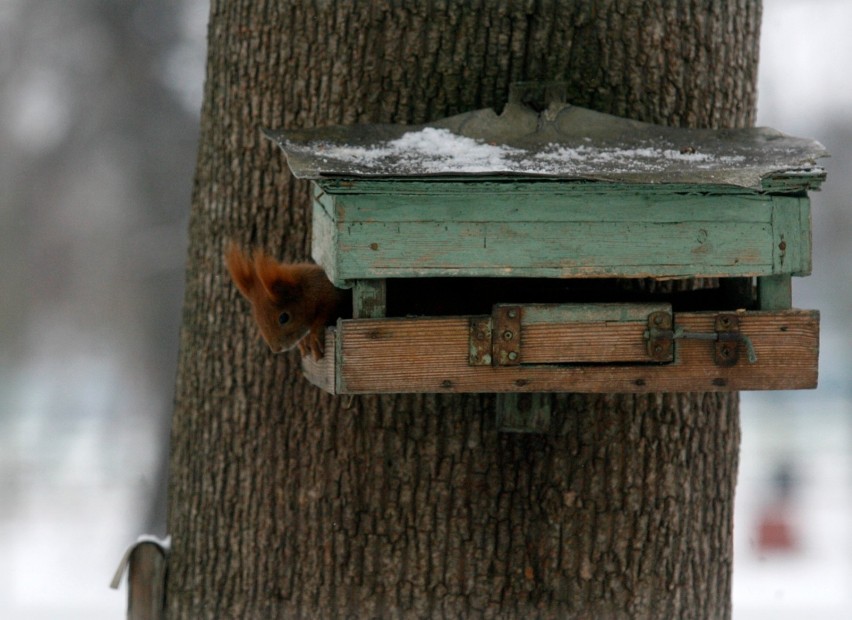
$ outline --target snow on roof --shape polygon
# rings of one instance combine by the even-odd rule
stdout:
[[[356,177],[408,178],[415,177],[456,177],[460,175],[537,177],[648,183],[708,183],[760,188],[762,179],[771,176],[797,176],[804,186],[812,187],[821,181],[825,174],[815,160],[826,155],[825,149],[816,141],[790,137],[768,128],[716,130],[681,129],[641,123],[563,104],[538,114],[517,104],[509,104],[501,116],[484,109],[420,126],[388,125],[358,125],[264,133],[284,150],[292,173],[299,178]]]

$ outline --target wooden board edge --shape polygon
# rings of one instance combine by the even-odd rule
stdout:
[[[817,311],[788,310],[776,312],[742,312],[742,332],[751,334],[758,357],[757,364],[749,364],[742,350],[738,364],[729,368],[717,366],[712,361],[713,342],[691,340],[679,341],[677,360],[672,364],[541,365],[508,367],[472,366],[468,364],[469,317],[410,319],[380,319],[375,321],[341,322],[338,385],[346,389],[340,393],[400,393],[407,392],[446,393],[557,392],[588,393],[627,392],[631,393],[809,389],[816,388],[818,379],[819,315]],[[690,329],[708,331],[717,312],[678,313],[676,321]]]
[[[338,394],[336,381],[337,373],[337,331],[333,326],[325,329],[324,356],[319,360],[315,360],[310,356],[302,357],[301,365],[304,377],[313,385],[331,394]]]

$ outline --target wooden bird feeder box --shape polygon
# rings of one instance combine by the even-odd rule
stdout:
[[[826,153],[818,142],[790,137],[770,129],[692,130],[650,125],[557,103],[539,113],[514,101],[500,115],[485,109],[422,126],[366,125],[266,133],[285,151],[292,174],[313,183],[313,256],[337,287],[353,288],[353,319],[342,319],[326,333],[326,356],[318,362],[305,358],[302,368],[311,382],[334,394],[421,392],[651,392],[797,389],[817,386],[819,312],[791,308],[791,278],[811,272],[811,230],[808,191],[819,187],[826,174],[814,161]],[[710,288],[683,292],[679,280],[706,277]]]

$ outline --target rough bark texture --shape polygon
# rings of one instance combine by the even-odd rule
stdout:
[[[272,356],[258,338],[246,305],[228,279],[221,259],[227,240],[260,245],[290,260],[309,256],[308,186],[291,180],[281,153],[261,138],[259,127],[300,127],[357,122],[421,122],[472,109],[503,106],[513,80],[569,80],[572,103],[647,121],[692,126],[744,126],[753,122],[760,8],[759,1],[649,0],[594,2],[423,0],[415,2],[363,2],[212,0],[208,67],[198,167],[192,210],[186,298],[172,438],[169,529],[174,541],[167,586],[169,618],[412,617],[724,618],[730,615],[733,504],[739,438],[738,395],[553,395],[554,425],[549,435],[506,435],[495,432],[492,395],[357,397],[351,409],[302,380],[297,355]]]

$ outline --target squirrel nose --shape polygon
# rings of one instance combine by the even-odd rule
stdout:
[[[270,340],[264,339],[270,350],[273,354],[277,354],[285,351],[285,347]]]

